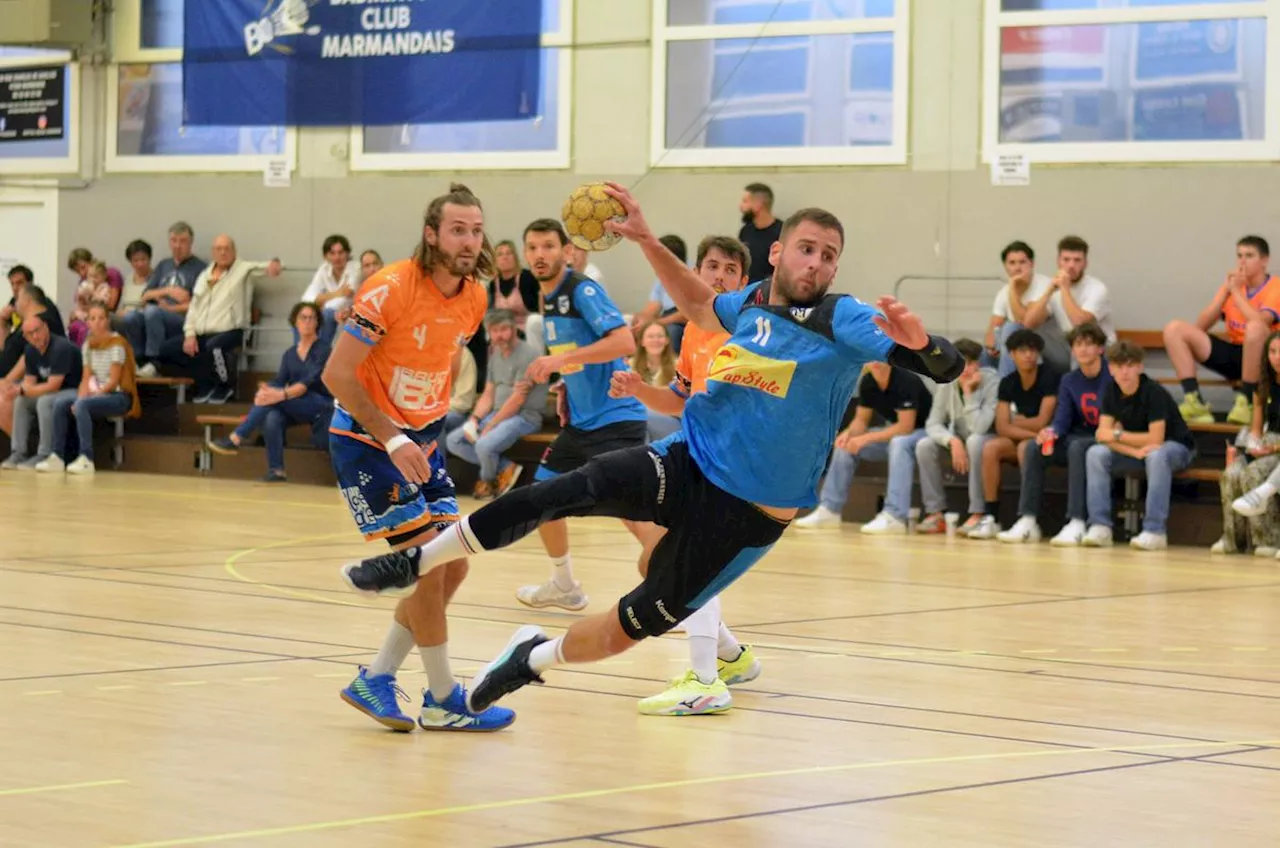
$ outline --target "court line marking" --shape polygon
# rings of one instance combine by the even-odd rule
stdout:
[[[58,791],[64,791],[126,784],[130,781],[123,779],[110,779],[106,780],[40,786],[9,789],[0,789],[0,797],[16,796]]]
[[[1160,750],[1257,746],[1270,747],[1280,745],[1280,739],[1247,741],[1165,743],[1152,745],[1021,751],[1008,751],[979,754],[850,763],[723,775],[586,790],[551,795],[533,796],[455,806],[325,821],[119,845],[112,848],[168,848],[271,837],[488,811],[700,786],[779,778],[912,766],[1114,753],[1121,754]]]

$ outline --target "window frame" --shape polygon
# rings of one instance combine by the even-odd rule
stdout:
[[[559,30],[543,34],[541,40],[542,49],[557,48],[557,120],[555,148],[550,150],[371,153],[364,149],[364,126],[350,127],[350,153],[348,167],[353,172],[527,170],[566,170],[572,165],[573,96],[573,52],[575,29],[574,7],[576,0],[543,0],[548,3],[559,2]]]
[[[68,142],[68,150],[66,156],[14,157],[0,157],[0,176],[57,175],[79,174],[81,167],[81,82],[80,65],[69,51],[59,51],[55,54],[37,57],[0,57],[0,67],[5,69],[48,66],[62,63],[66,68],[68,97],[64,107],[65,113],[64,134]]]
[[[739,24],[668,25],[668,0],[652,0],[651,132],[649,162],[652,168],[680,168],[813,167],[906,165],[908,158],[908,138],[910,98],[910,0],[895,0],[893,17],[814,21],[791,21]],[[667,83],[669,45],[674,42],[783,37],[868,34],[891,33],[893,49],[893,87],[890,94],[893,110],[893,141],[890,145],[775,147],[668,148],[666,143]],[[755,109],[769,98],[753,99],[749,107]],[[718,117],[724,110],[736,115],[738,108],[727,108],[711,116]],[[844,63],[847,90],[849,57]]]
[[[1280,159],[1280,0],[1116,8],[1003,12],[1000,0],[985,0],[983,31],[983,128],[982,161],[988,164],[1005,155],[1023,155],[1036,164],[1190,163],[1202,162],[1269,161]],[[1263,19],[1266,35],[1264,125],[1261,139],[1185,141],[1138,141],[1005,143],[1000,141],[1002,32],[1004,28],[1133,24],[1211,20]],[[1136,50],[1129,63],[1137,62]]]

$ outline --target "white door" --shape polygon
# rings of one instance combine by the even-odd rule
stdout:
[[[0,303],[6,303],[11,295],[6,274],[13,265],[23,264],[32,269],[36,282],[50,298],[55,300],[63,311],[74,299],[73,285],[59,273],[58,242],[58,190],[55,186],[21,187],[0,185],[0,291]],[[60,278],[62,287],[68,289],[65,293],[59,290]]]

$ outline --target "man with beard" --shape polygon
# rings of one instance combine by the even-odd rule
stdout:
[[[814,506],[817,485],[856,380],[867,361],[887,361],[948,383],[959,375],[964,365],[951,343],[927,333],[920,319],[892,297],[881,298],[876,309],[847,295],[828,294],[844,244],[843,226],[832,213],[811,207],[791,215],[772,251],[773,279],[719,295],[658,242],[628,190],[611,182],[610,193],[623,205],[627,218],[606,223],[608,229],[638,243],[656,273],[691,322],[709,331],[720,329],[732,334],[709,368],[707,392],[693,394],[684,408],[684,429],[658,443],[599,456],[572,473],[511,492],[485,506],[427,544],[413,562],[384,555],[345,569],[348,582],[367,592],[411,586],[443,562],[512,544],[540,523],[569,516],[596,515],[651,522],[665,528],[642,583],[607,612],[576,620],[564,636],[550,641],[537,627],[520,627],[501,654],[473,680],[470,705],[480,709],[530,683],[542,683],[541,674],[555,665],[596,661],[623,652],[643,638],[662,635],[718,595],[768,552],[800,508]]]
[[[1089,244],[1079,236],[1065,236],[1058,244],[1058,271],[1049,287],[1034,301],[1027,302],[1022,323],[1026,328],[1034,330],[1046,342],[1041,358],[1059,374],[1067,373],[1071,367],[1071,348],[1065,336],[1074,328],[1093,321],[1101,328],[1109,343],[1116,338],[1111,316],[1111,306],[1108,288],[1102,281],[1087,273],[1089,261]],[[1011,287],[1011,294],[1017,294]]]
[[[647,437],[647,411],[634,397],[614,398],[609,395],[613,372],[626,369],[626,359],[635,351],[635,339],[624,318],[598,281],[566,266],[568,238],[559,221],[538,218],[527,226],[523,235],[526,264],[541,287],[545,343],[548,353],[531,363],[526,376],[535,383],[545,383],[554,372],[564,378],[557,404],[563,428],[544,454],[534,480],[545,481],[581,468],[592,458],[616,450],[643,445]],[[520,587],[515,594],[519,601],[536,609],[552,606],[581,611],[589,601],[580,584],[573,577],[566,521],[554,520],[543,523],[538,530],[552,565],[552,577],[545,583]],[[628,528],[644,546],[655,528],[640,527],[628,522]]]
[[[477,332],[486,308],[486,295],[476,276],[492,276],[493,261],[480,202],[464,185],[452,184],[448,193],[433,199],[427,208],[420,244],[413,258],[390,264],[363,282],[322,377],[336,400],[331,426],[330,452],[341,492],[366,539],[387,539],[395,556],[416,561],[419,547],[458,520],[454,484],[447,474],[441,441],[453,383],[467,340]],[[418,724],[429,730],[493,731],[507,727],[516,717],[510,710],[469,711],[464,689],[454,678],[449,665],[445,608],[467,572],[467,561],[460,556],[418,583],[412,595],[400,601],[382,650],[340,695],[348,703],[385,726],[404,733],[413,729],[414,720],[399,711],[395,673],[416,643],[428,680]]]

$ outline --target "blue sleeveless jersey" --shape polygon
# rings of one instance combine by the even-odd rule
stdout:
[[[600,283],[568,270],[555,291],[543,297],[544,333],[548,353],[555,355],[593,344],[615,329],[626,326],[626,322]],[[593,430],[622,421],[647,421],[647,411],[634,397],[615,399],[608,396],[613,371],[628,369],[626,361],[620,358],[605,363],[570,366],[561,373],[568,393],[570,425],[581,430]]]
[[[717,353],[708,371],[707,391],[691,397],[684,410],[684,435],[693,457],[705,475],[720,488],[747,501],[777,507],[811,507],[817,504],[817,487],[840,424],[865,363],[885,360],[895,344],[871,320],[881,313],[853,296],[830,294],[811,307],[768,306],[768,283],[755,283],[740,291],[721,294],[713,301],[716,314],[731,337]]]

